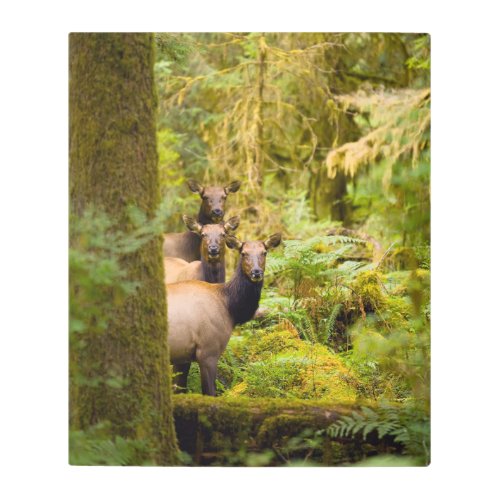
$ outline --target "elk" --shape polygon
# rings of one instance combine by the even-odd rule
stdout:
[[[191,191],[199,194],[202,200],[197,218],[198,222],[202,225],[218,223],[222,221],[225,213],[225,202],[229,193],[234,193],[239,190],[241,183],[237,180],[224,187],[204,187],[194,180],[189,180],[188,185]],[[164,257],[173,257],[182,259],[189,262],[200,260],[200,236],[194,232],[189,231],[181,233],[169,233],[164,235],[163,250]]]
[[[225,239],[227,234],[231,231],[235,231],[239,224],[239,216],[232,217],[226,222],[222,222],[218,224],[210,224],[202,225],[194,218],[183,214],[183,220],[189,230],[199,235],[201,239],[200,251],[201,255],[201,260],[197,260],[189,263],[182,259],[171,257],[164,257],[165,275],[165,284],[175,283],[180,281],[193,280],[205,281],[209,283],[225,283]]]
[[[231,280],[224,284],[211,284],[199,281],[188,281],[167,285],[168,321],[169,328],[168,341],[170,352],[170,359],[176,373],[175,382],[178,388],[185,388],[190,366],[193,361],[199,363],[203,395],[215,396],[215,384],[218,360],[225,349],[234,327],[252,319],[258,307],[262,289],[267,251],[278,246],[282,236],[277,232],[264,241],[253,241],[241,242],[235,237],[231,235],[226,236],[226,246],[239,250],[240,256],[236,270]]]

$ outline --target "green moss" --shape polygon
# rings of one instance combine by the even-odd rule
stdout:
[[[251,361],[274,355],[273,354],[284,352],[297,351],[303,349],[303,343],[296,331],[284,330],[274,330],[269,332],[264,330],[262,334],[258,334],[251,337],[247,344],[247,359]]]
[[[301,340],[295,332],[284,330],[266,331],[255,335],[248,341],[247,352],[246,369],[240,382],[227,391],[228,396],[244,395],[255,397],[268,397],[314,399],[328,399],[334,401],[355,401],[357,396],[357,388],[359,383],[344,364],[340,357],[330,351],[324,346],[320,344],[314,344]]]
[[[382,327],[397,328],[403,328],[408,329],[408,321],[412,314],[412,306],[411,302],[407,297],[389,296],[387,299],[385,310],[380,312],[380,315],[382,319]]]
[[[386,303],[386,295],[384,294],[382,282],[382,275],[377,271],[365,271],[358,274],[352,285],[353,290],[356,298],[362,301],[365,312],[372,312],[385,307]]]
[[[349,459],[348,455],[346,451],[346,446],[336,441],[330,440],[325,440],[323,448],[323,463],[327,465],[337,465],[348,461]]]
[[[425,297],[428,301],[430,292],[430,271],[426,269],[416,269],[412,271],[400,271],[389,273],[384,276],[384,282],[391,295],[396,295],[400,296],[409,295],[413,289],[417,288],[423,290],[425,293]]]
[[[413,269],[417,266],[417,257],[413,248],[411,247],[400,247],[393,250],[386,258],[384,263],[384,267],[388,269],[400,270],[404,270]]]
[[[283,414],[267,417],[262,423],[257,434],[257,443],[262,447],[271,447],[277,444],[282,444],[287,443],[288,439],[299,434],[306,429],[315,427],[314,417],[307,415],[292,415]]]

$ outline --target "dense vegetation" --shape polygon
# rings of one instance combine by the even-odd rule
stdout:
[[[71,251],[71,272],[79,272],[80,293],[72,295],[72,331],[79,333],[103,307],[103,296],[116,300],[134,293],[133,284],[119,265],[121,253],[132,251],[162,231],[183,231],[181,214],[196,215],[200,200],[186,188],[186,180],[193,177],[205,184],[224,184],[234,179],[243,181],[241,189],[228,201],[227,216],[240,215],[239,239],[256,239],[280,231],[285,244],[267,259],[264,293],[258,318],[236,329],[219,364],[218,398],[230,405],[274,402],[351,405],[352,409],[335,422],[321,427],[299,423],[285,435],[266,441],[265,449],[248,451],[239,441],[236,453],[226,441],[222,452],[206,460],[213,464],[276,465],[294,463],[341,463],[364,460],[370,452],[326,460],[316,449],[351,436],[361,446],[374,438],[389,437],[393,445],[384,451],[401,455],[400,464],[422,465],[430,462],[430,397],[430,69],[429,36],[416,34],[250,33],[204,33],[196,34],[156,34],[156,76],[159,105],[157,136],[159,159],[159,183],[164,202],[155,215],[130,211],[131,229],[125,234],[113,231],[108,220],[88,213],[72,225],[78,237]],[[135,463],[139,445],[133,441],[111,441],[97,429],[91,437],[74,434],[75,449],[87,452],[82,462]],[[198,366],[191,366],[189,393],[200,393]],[[199,463],[199,458],[184,453],[179,458],[186,463]],[[230,277],[237,254],[228,250]],[[366,464],[384,464],[385,457],[368,458]],[[112,376],[104,382],[112,387],[123,382]],[[177,399],[181,413],[183,399]]]

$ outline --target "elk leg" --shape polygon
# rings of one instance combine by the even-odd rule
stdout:
[[[202,388],[202,394],[206,395],[215,396],[216,394],[216,388],[215,383],[217,372],[217,358],[209,358],[199,362],[200,369]]]
[[[174,383],[176,387],[176,392],[183,393],[187,392],[187,381],[191,363],[174,365],[174,373],[177,373],[174,377]]]

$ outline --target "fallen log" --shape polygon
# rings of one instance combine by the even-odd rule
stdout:
[[[373,262],[377,262],[380,258],[382,254],[382,245],[374,238],[368,234],[360,231],[341,227],[337,228],[334,228],[328,231],[327,234],[329,236],[333,236],[337,235],[346,236],[363,240],[371,244],[373,257],[372,258]]]
[[[269,460],[265,465],[282,465],[295,461],[307,461],[316,465],[336,465],[352,463],[374,455],[392,453],[401,454],[401,447],[390,438],[378,439],[376,432],[370,433],[365,441],[356,437],[331,438],[325,433],[319,435],[315,432],[323,430],[343,416],[359,410],[360,406],[319,402],[293,401],[269,398],[216,398],[192,394],[179,394],[173,396],[175,425],[180,449],[191,457],[192,465],[248,465],[247,457],[251,454],[268,454]]]

